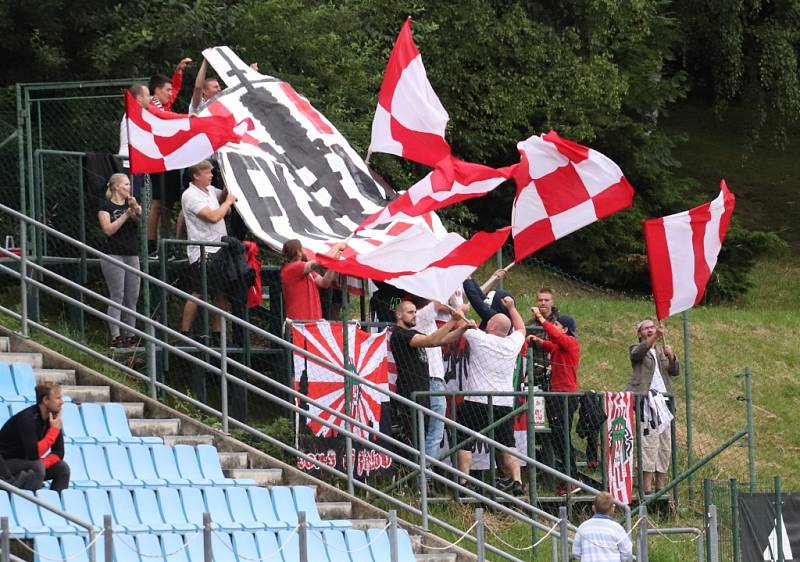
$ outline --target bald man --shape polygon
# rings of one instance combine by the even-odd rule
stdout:
[[[498,312],[488,320],[485,333],[479,330],[470,330],[463,335],[469,345],[469,355],[465,391],[491,391],[510,392],[514,390],[514,374],[517,357],[523,345],[525,336],[525,326],[512,297],[506,296],[501,301],[510,316]],[[490,419],[497,420],[512,412],[514,396],[492,397],[492,419],[490,413],[487,396],[466,396],[464,402],[458,407],[457,422],[479,432],[490,425]],[[500,463],[504,473],[512,478],[511,492],[520,495],[524,493],[518,460],[510,454],[500,453]],[[506,423],[495,428],[494,435],[496,441],[508,447],[515,447],[513,419],[508,419]],[[457,456],[458,469],[468,475],[471,468],[473,443],[463,445]],[[457,439],[460,444],[469,437],[460,431]]]

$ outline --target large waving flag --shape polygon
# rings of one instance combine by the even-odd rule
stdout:
[[[735,197],[728,189],[726,183],[722,179],[720,195],[712,201],[683,212],[660,218],[643,221],[653,294],[659,320],[691,308],[701,301],[720,252],[735,205]]]
[[[436,164],[436,169],[418,182],[380,211],[370,216],[359,226],[357,230],[411,217],[419,216],[461,201],[484,195],[511,177],[517,165],[497,169],[482,165],[465,162],[452,156],[448,156]]]
[[[384,243],[368,254],[352,254],[341,260],[317,254],[317,261],[325,267],[339,273],[386,282],[418,296],[445,303],[468,276],[495,253],[507,240],[510,228],[504,228],[492,233],[479,232],[467,241],[455,232],[438,239],[424,225],[417,225],[394,239]]]
[[[519,261],[558,239],[631,205],[634,191],[616,163],[597,151],[560,137],[553,130],[546,134],[532,137],[518,144],[521,160],[514,177],[517,183],[517,192],[512,211],[512,228],[515,250],[515,261]]]
[[[126,91],[126,111],[128,123],[130,162],[131,173],[154,173],[183,168],[193,165],[212,155],[216,150],[230,142],[238,142],[251,124],[245,120],[237,124],[232,115],[200,117],[193,117],[142,107],[128,91]]]
[[[444,138],[445,130],[449,117],[429,83],[420,53],[414,43],[411,32],[411,21],[409,17],[404,24],[393,47],[379,94],[379,101],[372,127],[372,136],[369,152],[380,152],[392,154],[433,167],[440,160],[450,154],[450,147]]]

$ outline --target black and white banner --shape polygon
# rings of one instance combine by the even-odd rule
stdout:
[[[742,562],[778,561],[778,533],[776,529],[777,524],[774,506],[774,494],[764,493],[740,493],[738,497]],[[782,543],[784,560],[800,560],[800,493],[791,493],[782,496]]]
[[[226,46],[206,49],[203,54],[227,87],[211,100],[200,115],[233,113],[236,120],[251,119],[253,127],[239,144],[224,147],[216,154],[227,188],[237,196],[236,208],[250,230],[277,252],[287,239],[299,238],[307,249],[321,253],[329,251],[329,243],[346,239],[365,218],[378,211],[396,196],[392,190],[379,184],[372,176],[366,164],[330,122],[287,83],[253,70]],[[382,242],[398,235],[417,223],[425,223],[438,237],[447,233],[434,213],[424,216],[363,231],[349,241],[350,248],[357,253],[366,253]]]

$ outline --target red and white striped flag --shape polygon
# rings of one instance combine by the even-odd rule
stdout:
[[[445,303],[466,278],[500,248],[507,240],[510,228],[504,228],[492,233],[479,232],[467,241],[455,233],[450,233],[439,239],[428,229],[419,224],[366,254],[352,254],[341,260],[318,254],[316,258],[321,265],[339,273],[386,282],[421,297]]]
[[[372,126],[372,136],[369,153],[379,152],[392,154],[433,167],[440,160],[450,154],[450,147],[444,138],[445,130],[449,117],[429,83],[420,53],[414,43],[411,32],[411,18],[404,23],[393,48],[379,94],[379,100]]]
[[[131,173],[155,173],[184,168],[195,164],[211,156],[216,150],[230,142],[238,142],[252,124],[246,120],[237,124],[232,115],[197,117],[162,111],[152,108],[143,108],[127,90],[126,92],[126,109],[128,128]]]
[[[632,392],[605,392],[605,410],[607,417],[606,445],[607,457],[606,467],[609,492],[615,500],[628,504],[632,502],[634,445],[634,417],[633,396]]]
[[[514,176],[517,183],[517,192],[512,211],[512,228],[517,262],[547,245],[579,229],[631,205],[634,191],[616,163],[597,151],[560,137],[553,130],[546,134],[532,137],[518,144],[521,160]]]
[[[683,212],[660,218],[643,221],[651,281],[657,316],[659,320],[693,307],[701,301],[720,252],[735,205],[735,197],[728,189],[726,183],[722,179],[720,195],[712,201]]]
[[[361,224],[356,231],[394,221],[422,215],[461,201],[484,195],[492,190],[511,177],[516,165],[496,169],[484,165],[465,162],[452,156],[448,156],[436,164],[436,169],[418,182],[380,211],[372,215]]]

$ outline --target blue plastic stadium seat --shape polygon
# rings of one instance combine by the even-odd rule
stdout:
[[[37,505],[43,525],[49,528],[51,534],[59,536],[76,533],[85,530],[74,525],[56,513]],[[59,493],[48,489],[41,489],[36,492],[36,496],[40,499],[46,502],[55,508],[63,510],[63,507]]]
[[[193,538],[197,535],[186,535],[184,538],[184,544],[187,546],[186,551],[190,562],[204,562],[204,553],[203,538]]]
[[[76,445],[65,444],[65,455],[64,459],[70,467],[70,487],[82,489],[91,488],[96,488],[98,483],[90,479],[87,473],[82,453],[80,447]]]
[[[36,383],[32,365],[25,363],[13,363],[10,367],[18,395],[24,397],[25,401],[31,404],[36,403],[35,392]]]
[[[151,454],[150,446],[146,445],[128,445],[127,448],[132,468],[136,477],[144,482],[146,486],[151,487],[165,486],[169,483],[157,474]]]
[[[308,559],[323,562],[333,562],[327,555],[327,549],[320,532],[311,530],[307,535]],[[345,553],[340,553],[335,560],[340,560],[348,555]]]
[[[110,444],[103,447],[110,474],[112,478],[119,481],[123,487],[130,488],[141,487],[145,485],[144,481],[135,477],[131,466],[127,448],[121,445],[115,444]]]
[[[0,363],[0,401],[9,402],[19,402],[26,403],[26,397],[19,395],[15,385],[13,376],[9,365],[5,363]]]
[[[306,486],[293,486],[292,491],[297,512],[306,511],[306,519],[310,527],[327,528],[327,527],[338,528],[348,528],[352,527],[352,522],[345,520],[322,520],[319,514],[315,498],[314,490],[310,487]]]
[[[252,479],[242,478],[238,479],[228,478],[224,476],[221,466],[218,452],[215,446],[203,444],[196,447],[197,455],[204,477],[212,480],[215,484],[226,485],[251,486],[255,486],[256,482]]]
[[[125,527],[130,533],[139,532],[145,532],[149,531],[155,533],[173,531],[172,527],[160,521],[160,513],[151,522],[145,515],[145,519],[141,519],[137,511],[131,495],[131,491],[126,489],[116,489],[109,492],[112,507],[114,514],[114,518],[120,526]]]
[[[14,416],[21,411],[33,405],[22,402],[10,402],[9,405],[10,416]]]
[[[242,525],[243,529],[248,530],[262,530],[268,527],[267,523],[257,521],[251,507],[250,501],[245,488],[229,487],[224,489],[230,511],[235,516],[235,520]]]
[[[202,520],[200,525],[191,522],[187,519],[178,490],[174,488],[157,488],[155,492],[164,522],[171,525],[176,532],[188,532],[195,531],[202,528]]]
[[[280,547],[276,533],[271,531],[259,531],[255,533],[255,538],[259,553],[259,557],[262,562],[283,562],[283,558],[281,554]]]
[[[118,438],[119,442],[123,443],[138,444],[138,443],[151,444],[164,443],[160,437],[151,436],[143,437],[132,436],[126,414],[122,405],[118,403],[106,403],[103,407],[106,421],[110,434]]]
[[[65,443],[84,444],[93,444],[96,440],[92,437],[88,436],[85,429],[79,408],[76,404],[70,403],[65,403],[62,408],[62,412],[64,439]]]
[[[180,496],[183,509],[187,521],[193,524],[198,528],[203,529],[203,524],[202,517],[203,513],[207,511],[211,512],[211,517],[214,528],[220,528],[219,523],[224,513],[221,509],[219,518],[214,514],[210,508],[207,508],[200,488],[180,488],[178,491]],[[239,530],[238,525],[232,530]],[[230,520],[230,514],[226,518]]]
[[[99,487],[110,488],[115,487],[119,487],[123,484],[118,480],[113,478],[110,472],[103,447],[93,444],[87,444],[80,447],[84,460],[86,471],[90,480],[97,482]]]
[[[322,534],[328,557],[331,561],[342,562],[358,561],[359,562],[372,562],[368,548],[355,553],[350,553],[342,530],[327,529],[322,531]],[[316,533],[320,531],[312,531],[312,533]]]
[[[16,494],[9,494],[13,510],[15,514],[17,524],[24,529],[26,537],[31,538],[40,535],[50,535],[50,529],[44,525],[39,514],[38,506],[26,498]]]
[[[115,533],[124,533],[128,531],[126,527],[119,525],[114,517],[114,513],[109,498],[108,491],[104,489],[90,489],[84,491],[85,497],[92,523],[100,527],[104,526],[104,515],[112,515],[112,528]],[[146,530],[146,528],[137,530]]]
[[[234,550],[238,559],[242,562],[249,560],[258,560],[259,558],[258,549],[256,544],[254,535],[249,532],[237,531],[232,534],[232,542]]]
[[[146,534],[138,534],[135,536],[137,549],[143,562],[164,562],[163,551],[157,535],[144,533]]]
[[[0,514],[7,515],[9,518],[9,526],[12,534],[21,537],[25,535],[25,530],[19,526],[14,515],[8,495],[8,493],[4,490],[0,490]]]
[[[10,412],[7,404],[0,399],[0,427],[2,427],[10,417]]]
[[[372,554],[370,550],[365,532],[361,530],[353,529],[346,529],[342,531],[346,544],[347,550],[349,551],[354,562],[373,562]],[[385,562],[385,560],[374,561],[377,562]]]
[[[216,562],[239,562],[233,548],[230,537],[227,533],[213,533],[211,542],[213,561]],[[241,562],[245,562],[243,559]]]
[[[114,533],[113,538],[113,548],[114,562],[142,562],[142,559],[138,553],[135,537],[131,534],[119,533]]]
[[[162,444],[156,444],[151,446],[152,457],[159,477],[166,480],[172,486],[186,486],[191,484],[189,480],[180,475],[172,448],[166,446]]]
[[[93,522],[86,500],[84,491],[76,489],[65,489],[61,493],[64,510],[74,516],[87,522],[94,524],[96,530],[102,529],[102,525],[97,525]]]
[[[182,536],[174,533],[161,534],[161,543],[165,560],[167,562],[190,562],[188,548],[184,548],[185,544]],[[191,539],[193,542],[202,541],[202,538],[198,537]]]
[[[114,443],[118,442],[117,437],[112,435],[107,426],[103,408],[99,404],[93,403],[82,403],[79,407],[87,435],[94,438],[96,442],[101,444]]]
[[[286,531],[278,531],[278,541],[282,549],[282,554],[285,561],[290,562],[299,562],[299,539],[296,532]],[[310,554],[308,559],[311,560]]]
[[[386,560],[390,559],[390,547],[388,534],[379,529],[367,529],[367,540],[371,543],[370,547],[372,554],[374,560]],[[409,535],[404,529],[397,529],[398,543],[398,562],[415,562],[416,558],[413,552]]]
[[[89,562],[89,553],[87,549],[87,541],[83,536],[74,535],[72,536],[65,536],[61,538],[61,545],[64,556],[64,560],[68,560],[71,562]],[[101,535],[95,544],[95,551],[98,562],[104,562],[104,540]]]
[[[205,504],[213,522],[219,525],[222,530],[226,532],[230,532],[246,528],[242,523],[235,521],[228,507],[224,492],[221,488],[203,488],[203,494],[205,497]],[[182,494],[186,491],[187,490],[182,490]]]
[[[295,527],[298,523],[298,517],[290,487],[280,486],[274,486],[269,490],[278,520],[286,522],[291,527]]]
[[[162,532],[170,532],[176,530],[174,526],[165,522],[163,517],[154,491],[149,489],[134,489],[132,492],[132,497],[139,520],[153,528],[158,528]],[[185,527],[177,530],[191,530]]]
[[[208,486],[216,484],[210,480],[204,477],[199,465],[196,453],[194,447],[183,444],[178,444],[173,447],[173,451],[180,475],[184,478],[190,481],[192,485],[203,486]]]
[[[34,540],[33,547],[35,552],[33,558],[34,562],[50,562],[64,559],[62,552],[61,547],[57,538],[52,536],[37,536]]]
[[[279,520],[274,508],[272,499],[268,490],[262,487],[253,487],[246,488],[256,521],[265,523],[268,528],[273,529],[286,529],[289,525],[289,523]]]

